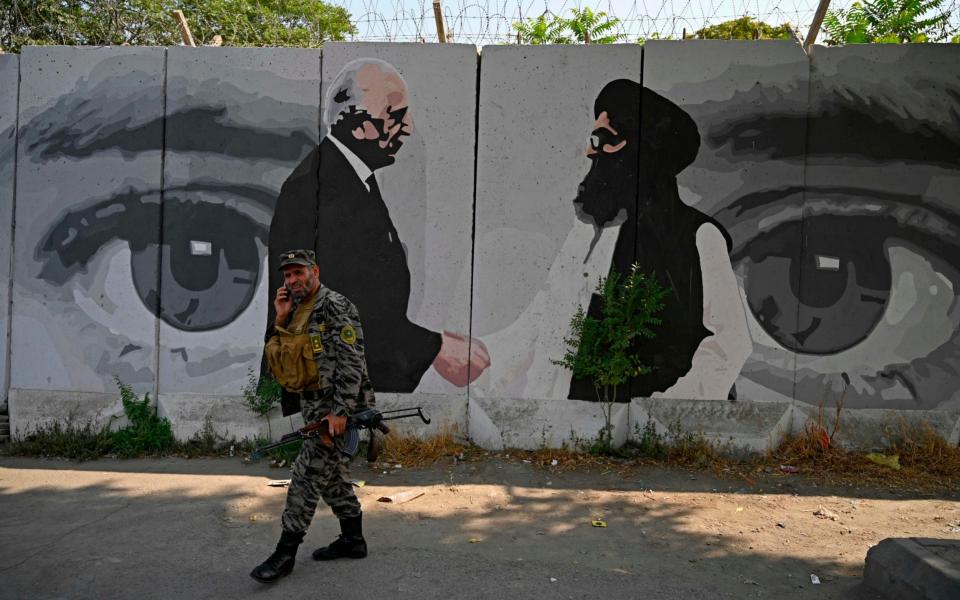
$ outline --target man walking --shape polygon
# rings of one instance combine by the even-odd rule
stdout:
[[[345,297],[320,283],[319,269],[313,250],[300,249],[283,252],[278,259],[284,285],[277,289],[274,300],[276,319],[268,332],[265,352],[272,374],[288,393],[298,396],[305,423],[325,423],[328,435],[306,439],[295,462],[281,522],[282,533],[274,553],[250,573],[259,582],[271,583],[289,574],[293,569],[296,553],[311,522],[321,496],[340,521],[341,534],[334,543],[313,552],[314,560],[366,557],[367,549],[362,533],[362,509],[349,481],[349,457],[338,449],[335,441],[346,429],[348,415],[356,409],[356,398],[367,382],[363,332],[356,307]]]

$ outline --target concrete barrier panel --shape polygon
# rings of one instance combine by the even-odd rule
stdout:
[[[480,339],[489,351],[491,366],[471,386],[471,436],[480,441],[486,436],[474,414],[503,399],[507,404],[595,397],[591,386],[571,383],[571,372],[551,362],[563,358],[571,319],[579,307],[587,311],[599,278],[606,276],[614,263],[622,272],[633,261],[633,229],[623,221],[635,213],[641,56],[641,47],[632,45],[582,47],[493,46],[484,48],[481,61],[472,336]],[[492,415],[488,419],[499,428],[499,420]],[[586,155],[589,143],[597,147]]]
[[[585,449],[598,440],[605,422],[601,403],[576,400],[536,399],[472,398],[469,407],[470,440],[481,447],[493,450],[513,448],[532,450],[544,448],[568,448],[572,450]],[[624,403],[613,404],[611,415],[612,445],[617,448],[627,442],[629,405]]]
[[[957,115],[960,111],[960,53],[950,44],[890,46],[858,45],[840,48],[815,48],[811,60],[811,83],[804,219],[804,254],[798,331],[805,332],[797,365],[796,398],[803,403],[834,405],[843,395],[845,408],[910,409],[954,409],[960,407],[960,330],[957,309],[960,292],[960,161],[960,138],[957,133]]]
[[[469,352],[469,301],[475,128],[477,55],[475,46],[332,43],[324,47],[323,74],[322,140],[315,155],[320,173],[315,223],[316,243],[322,281],[357,304],[363,326],[370,377],[377,392],[441,394],[465,400]],[[270,240],[280,250],[311,233],[301,222],[314,206],[290,194],[280,198]],[[294,175],[287,184],[295,188]]]
[[[116,398],[114,376],[144,393],[154,388],[157,288],[156,246],[159,241],[164,52],[162,48],[122,48],[24,47],[21,58],[15,247],[14,251],[11,388],[105,392]]]
[[[738,455],[763,452],[777,446],[784,436],[790,433],[793,426],[793,413],[792,402],[774,402],[695,400],[685,400],[670,398],[634,399],[630,405],[629,431],[631,440],[639,441],[648,423],[652,423],[655,431],[670,443],[672,435],[699,434],[714,444],[723,452]]]
[[[6,403],[7,385],[7,374],[9,354],[9,302],[10,268],[12,249],[14,193],[16,152],[17,106],[19,83],[19,55],[0,55],[0,348],[0,404]]]
[[[36,431],[50,427],[57,423],[63,426],[78,428],[90,427],[95,431],[105,427],[117,428],[125,426],[129,423],[124,414],[120,395],[95,392],[79,392],[52,390],[26,390],[14,388],[10,390],[9,401],[9,411],[12,439],[20,439]]]
[[[397,435],[429,438],[447,432],[453,435],[455,440],[464,441],[467,436],[467,401],[461,394],[405,394],[377,393],[376,408],[382,411],[411,408],[417,406],[422,407],[425,414],[431,420],[431,424],[425,424],[418,418],[400,419],[386,423]]]
[[[268,234],[275,203],[285,179],[317,145],[321,52],[301,49],[189,48],[170,48],[167,63],[166,137],[164,175],[159,387],[162,394],[240,394],[250,369],[259,372],[267,310],[274,294],[268,288]]]
[[[641,241],[660,236],[665,242],[646,263],[667,273],[678,296],[669,298],[655,343],[673,345],[672,360],[677,362],[669,381],[661,381],[653,397],[718,400],[730,398],[785,401],[792,398],[799,259],[802,243],[800,232],[809,63],[801,48],[793,42],[653,41],[644,46],[644,85],[677,105],[692,120],[697,130],[689,144],[693,147],[674,168],[680,202],[669,219],[654,219],[653,232],[637,237]],[[662,129],[649,119],[651,134]],[[663,192],[655,198],[662,205]]]
[[[885,450],[909,437],[914,440],[921,439],[924,432],[929,431],[941,437],[954,447],[960,444],[960,410],[908,410],[843,408],[840,414],[840,425],[836,427],[837,415],[835,408],[828,406],[823,411],[823,426],[829,432],[837,431],[834,438],[837,444],[851,450]],[[795,408],[793,430],[800,433],[808,423],[817,423],[820,419],[818,407],[798,401]]]

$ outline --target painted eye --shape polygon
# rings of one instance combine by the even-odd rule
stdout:
[[[938,288],[952,297],[957,283],[949,277],[960,260],[960,247],[937,233],[945,228],[960,232],[960,218],[948,213],[939,214],[908,198],[898,199],[855,196],[856,190],[820,191],[819,200],[807,201],[808,212],[803,219],[786,220],[770,227],[737,249],[732,257],[743,273],[748,306],[760,326],[780,345],[795,352],[818,355],[832,355],[851,348],[865,341],[883,320],[893,321],[892,311],[898,313],[917,305],[916,298],[907,305],[905,295],[915,294],[906,288],[920,285],[923,293]],[[929,263],[929,282],[905,281],[894,258],[907,252]],[[809,190],[810,197],[818,198],[816,190]]]
[[[169,204],[169,194],[165,199],[164,222],[170,224],[165,230],[161,278],[163,301],[159,316],[170,325],[185,331],[216,329],[234,321],[249,305],[255,293],[263,257],[261,248],[266,245],[266,228],[225,205],[202,202],[176,201]]]
[[[958,360],[960,328],[954,312],[960,291],[960,215],[926,202],[920,197],[854,188],[812,188],[761,192],[738,200],[724,211],[736,243],[730,257],[745,297],[756,356],[766,357],[761,366],[745,368],[737,387],[760,395],[767,388],[788,396],[822,398],[825,390],[841,390],[849,385],[848,406],[878,406],[877,402],[906,401],[912,406],[929,407],[942,402],[942,387],[954,374],[950,366]]]
[[[267,227],[225,203],[183,201],[176,195],[197,190],[184,189],[167,191],[164,198],[164,236],[161,241],[155,227],[160,211],[159,192],[130,189],[109,199],[92,202],[85,207],[67,214],[54,225],[38,247],[37,256],[43,265],[39,276],[53,283],[62,284],[79,272],[85,272],[100,250],[118,239],[129,245],[131,275],[136,293],[148,310],[181,331],[203,331],[221,327],[233,321],[250,305],[256,290],[266,246]],[[219,193],[226,195],[239,191],[223,186]],[[162,268],[159,286],[155,276],[158,263]],[[158,301],[162,290],[163,302]]]

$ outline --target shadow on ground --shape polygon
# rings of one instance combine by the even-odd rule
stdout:
[[[555,473],[501,460],[414,471],[355,468],[355,475],[368,483],[359,489],[372,554],[366,560],[317,564],[308,558],[312,548],[330,542],[337,532],[335,520],[321,507],[293,575],[273,587],[255,583],[246,573],[269,554],[277,536],[285,489],[265,486],[266,480],[287,474],[261,465],[236,468],[219,460],[99,461],[79,464],[6,458],[0,461],[0,573],[2,598],[138,598],[317,597],[356,598],[761,598],[774,597],[871,598],[858,585],[867,543],[856,541],[858,556],[839,557],[828,549],[845,522],[808,522],[806,496],[721,489],[730,482],[679,471],[648,470],[631,480],[618,480],[614,474]],[[415,488],[426,495],[401,506],[378,503],[376,497]],[[833,498],[836,507],[853,506],[865,501],[850,496]],[[609,525],[603,529],[589,524],[600,517]],[[824,583],[813,586],[808,574],[816,573]]]

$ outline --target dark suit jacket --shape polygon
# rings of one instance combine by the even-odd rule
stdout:
[[[411,393],[440,350],[441,336],[409,321],[406,314],[410,290],[410,275],[405,251],[373,177],[369,192],[339,149],[326,138],[302,162],[286,181],[278,198],[270,230],[269,252],[271,284],[270,319],[272,324],[272,294],[283,283],[277,268],[279,252],[294,248],[315,248],[322,282],[351,300],[358,308],[366,339],[366,355],[370,378],[376,391]]]

